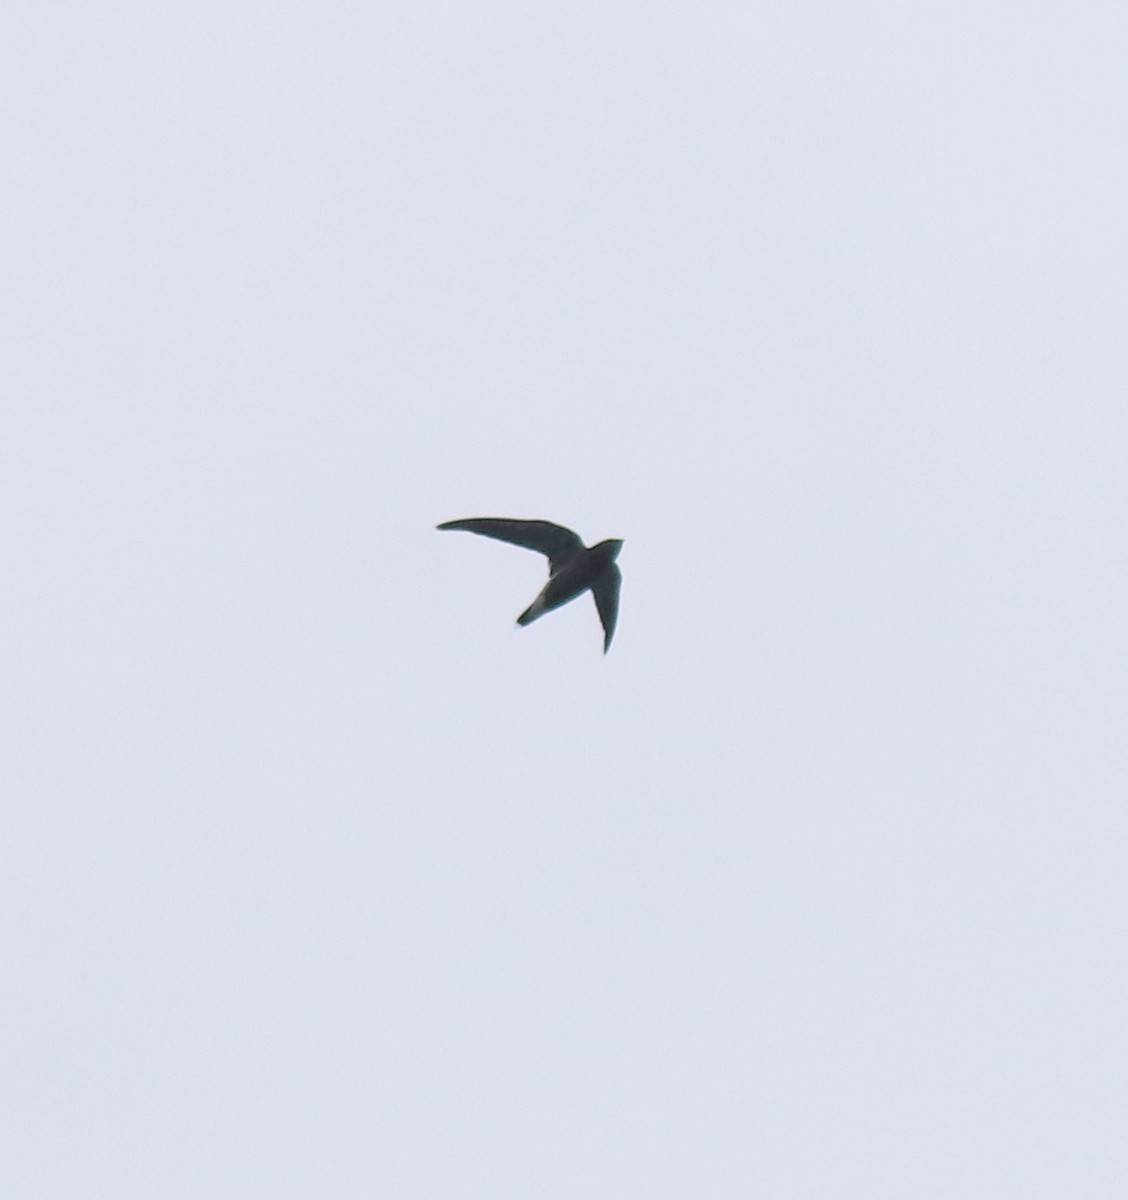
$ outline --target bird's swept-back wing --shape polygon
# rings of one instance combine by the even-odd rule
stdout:
[[[600,619],[605,632],[604,653],[609,649],[616,625],[621,581],[621,572],[614,563],[610,563],[590,585]]]
[[[574,531],[547,521],[497,518],[471,518],[445,522],[436,527],[441,530],[462,530],[507,542],[545,554],[549,559],[550,571],[554,572],[562,562],[584,549],[582,540]]]

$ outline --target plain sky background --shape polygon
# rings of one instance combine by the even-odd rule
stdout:
[[[0,561],[0,1195],[18,1200],[383,1197],[393,1200],[927,1200],[1128,1196],[1128,527],[1128,9],[1121,3],[438,3],[45,3],[7,5],[0,72]],[[606,659],[589,598],[514,632],[546,573],[540,556],[433,525],[476,514],[546,518],[625,543],[619,632]]]

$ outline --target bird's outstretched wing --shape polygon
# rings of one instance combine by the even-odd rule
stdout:
[[[584,549],[582,539],[573,531],[548,521],[495,518],[470,518],[445,522],[436,527],[441,530],[462,530],[507,542],[542,553],[548,557],[550,570],[553,574],[563,562]]]
[[[591,589],[605,634],[604,645],[604,654],[609,649],[616,625],[621,581],[621,573],[616,564],[610,563],[591,584]]]

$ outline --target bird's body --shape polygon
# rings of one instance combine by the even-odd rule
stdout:
[[[609,649],[616,623],[621,575],[615,561],[623,543],[618,539],[609,539],[588,548],[573,530],[545,521],[492,518],[471,518],[446,522],[437,527],[442,530],[463,530],[521,546],[545,554],[549,560],[549,579],[539,595],[518,618],[518,625],[526,626],[543,614],[561,606],[586,590],[591,590],[605,632],[604,653]]]

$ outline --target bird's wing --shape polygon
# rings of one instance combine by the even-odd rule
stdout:
[[[604,654],[609,649],[616,625],[618,610],[621,579],[621,573],[616,564],[610,563],[591,584],[591,589],[602,625],[605,631]]]
[[[582,540],[574,531],[547,521],[497,518],[470,518],[441,523],[437,528],[441,530],[463,530],[507,542],[545,554],[549,559],[550,571],[554,572],[562,562],[584,549]]]

